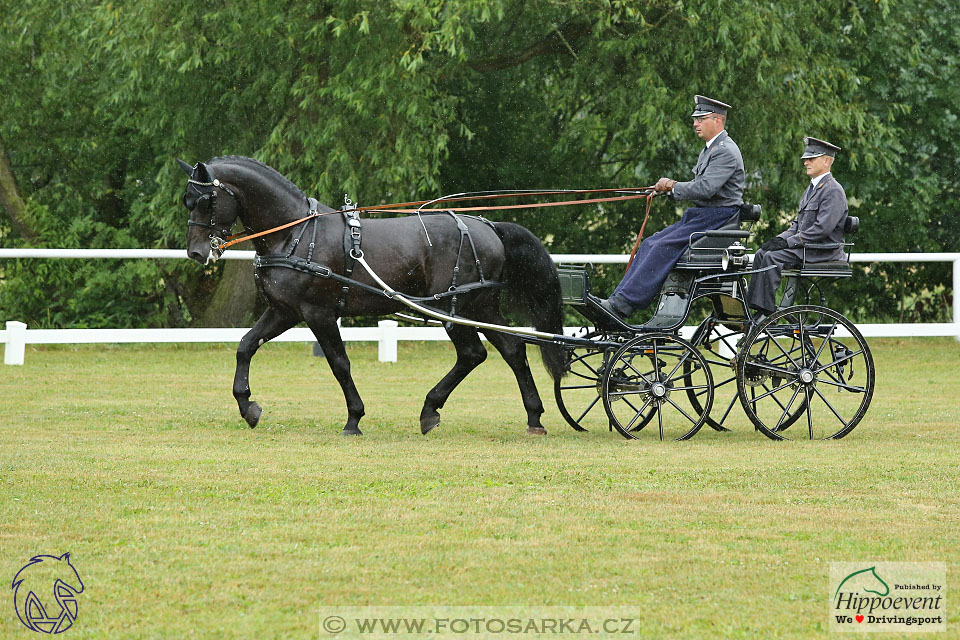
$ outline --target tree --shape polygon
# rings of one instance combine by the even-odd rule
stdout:
[[[232,153],[254,156],[281,171],[306,191],[336,207],[345,193],[367,205],[456,191],[506,188],[645,186],[663,175],[684,177],[700,147],[688,124],[693,94],[702,93],[733,103],[728,128],[742,149],[749,175],[748,198],[765,205],[760,240],[787,224],[806,179],[797,162],[804,134],[831,139],[845,148],[836,170],[864,224],[858,246],[865,250],[928,249],[956,241],[956,191],[951,173],[956,154],[957,28],[945,0],[782,2],[570,0],[333,0],[322,2],[248,0],[212,6],[145,0],[134,3],[0,2],[0,133],[24,207],[2,208],[15,239],[32,245],[182,247],[186,213],[177,203],[184,179],[172,160],[178,156],[193,162]],[[192,264],[94,263],[72,266],[24,262],[7,270],[0,291],[0,306],[33,324],[68,326],[247,322],[255,303],[251,294],[242,305],[223,304],[240,281],[249,283],[244,262],[231,261],[207,269]],[[638,205],[622,204],[495,215],[529,225],[556,252],[608,252],[628,250],[639,223]],[[852,282],[862,295],[846,297],[864,314],[896,313],[880,290],[893,277],[918,290],[936,285],[936,270],[884,271]],[[659,203],[648,229],[655,230],[676,220],[674,208]]]

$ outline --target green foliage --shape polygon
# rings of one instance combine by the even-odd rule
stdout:
[[[844,146],[834,171],[863,222],[858,251],[958,250],[956,171],[959,28],[948,0],[853,0],[754,2],[659,0],[432,0],[192,3],[163,1],[65,3],[52,0],[0,1],[0,131],[35,228],[47,246],[183,247],[186,216],[177,201],[184,183],[174,157],[194,162],[233,153],[253,156],[279,169],[306,191],[336,206],[346,192],[364,205],[460,191],[506,188],[644,186],[664,175],[684,179],[701,143],[688,125],[693,93],[716,96],[734,105],[727,127],[743,151],[748,173],[748,198],[765,206],[758,240],[774,234],[790,220],[806,179],[798,160],[802,135],[820,136]],[[28,261],[6,269],[0,297],[6,317],[43,318],[58,326],[182,323],[201,312],[210,299],[211,283],[196,264],[130,265],[109,261],[48,267]],[[640,203],[496,214],[529,225],[556,252],[613,252],[629,250],[643,214]],[[856,279],[858,311],[870,316],[898,315],[901,288],[914,296],[945,284],[944,270],[882,268]],[[23,296],[50,287],[48,269],[59,270],[62,304]],[[649,234],[678,219],[674,208],[658,202],[647,229]],[[113,310],[91,311],[98,301]]]

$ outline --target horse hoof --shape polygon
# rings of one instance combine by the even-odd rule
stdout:
[[[345,427],[343,430],[341,435],[346,436],[358,436],[363,435],[361,431],[358,427],[349,428]]]
[[[525,432],[529,435],[546,435],[547,433],[546,429],[542,427],[528,427]]]
[[[439,426],[440,422],[440,418],[438,414],[434,416],[429,416],[421,418],[420,423],[421,428],[421,432],[424,436],[435,428]]]
[[[255,428],[257,425],[262,414],[262,409],[257,402],[252,402],[249,406],[243,416],[244,419],[248,424],[250,428]]]

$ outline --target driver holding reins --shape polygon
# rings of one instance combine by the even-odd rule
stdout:
[[[694,177],[691,181],[681,182],[668,178],[661,178],[654,187],[657,191],[665,192],[675,200],[693,200],[694,206],[684,210],[681,220],[654,234],[642,242],[633,262],[612,295],[599,303],[607,311],[619,317],[628,317],[638,309],[647,307],[658,294],[669,273],[687,248],[691,233],[717,229],[739,213],[745,182],[745,174],[742,156],[737,145],[725,130],[725,124],[730,105],[696,94],[693,124],[698,136],[706,142],[692,171]]]

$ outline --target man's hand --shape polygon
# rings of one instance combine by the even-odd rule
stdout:
[[[659,180],[653,188],[657,191],[664,192],[668,192],[672,190],[677,181],[664,177]]]
[[[781,250],[788,248],[788,243],[784,238],[777,236],[767,241],[760,246],[760,249],[768,252]]]

